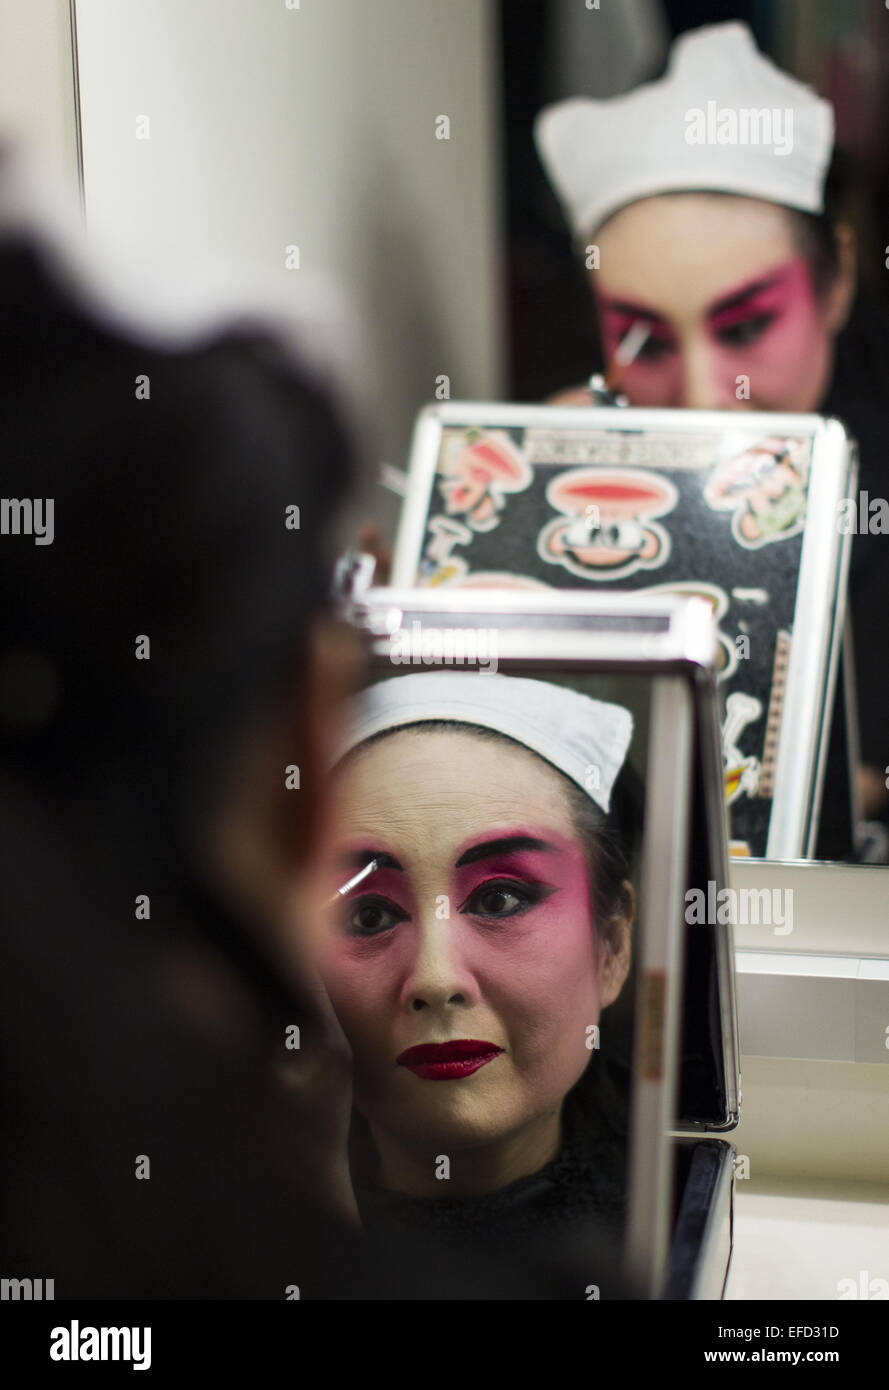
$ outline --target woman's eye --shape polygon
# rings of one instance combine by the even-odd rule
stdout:
[[[350,936],[373,936],[390,929],[402,921],[407,920],[405,913],[394,904],[380,897],[365,897],[348,905],[345,929]]]
[[[653,336],[650,336],[642,345],[636,354],[635,361],[655,361],[659,360],[674,350],[674,345],[670,340]]]
[[[718,340],[729,347],[741,347],[748,346],[760,338],[767,329],[775,320],[775,314],[760,314],[727,327],[717,332]]]
[[[511,882],[484,884],[471,895],[459,911],[482,917],[502,918],[514,916],[534,905],[554,890],[543,884],[522,884]]]

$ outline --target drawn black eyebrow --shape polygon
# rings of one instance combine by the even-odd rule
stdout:
[[[706,316],[710,317],[741,304],[749,298],[774,284],[781,277],[777,274],[766,276],[742,289],[715,301],[706,310]],[[612,299],[603,294],[604,305],[608,309],[655,323],[662,323],[667,321],[664,315],[645,306],[621,299]]]
[[[370,848],[349,851],[342,856],[341,861],[344,868],[353,867],[359,869],[370,863],[373,859],[377,860],[378,868],[389,868],[404,872],[402,864],[387,852]]]
[[[725,298],[715,301],[707,310],[707,316],[710,317],[741,304],[749,298],[774,284],[780,277],[776,275],[770,275]]]
[[[556,853],[557,847],[539,838],[524,836],[510,836],[491,840],[471,847],[457,860],[456,867],[458,867],[503,853],[520,850],[532,850]]]
[[[616,312],[654,322],[666,323],[666,317],[658,312],[633,302],[619,299],[612,299],[607,296],[603,296],[603,301],[606,308]]]

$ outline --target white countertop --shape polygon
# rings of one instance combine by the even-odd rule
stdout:
[[[851,1280],[857,1298],[889,1297],[889,1154],[886,1157],[887,1184],[841,1183],[826,1180],[762,1178],[758,1181],[735,1181],[733,1252],[725,1294],[725,1300],[779,1299],[832,1300],[851,1297],[851,1287],[839,1281]]]

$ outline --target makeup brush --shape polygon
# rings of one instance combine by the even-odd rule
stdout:
[[[366,866],[334,892],[326,904],[327,909],[334,906],[340,898],[344,897],[355,887],[375,871],[379,866],[378,861],[375,857]]]
[[[615,391],[624,370],[633,363],[652,333],[652,324],[641,318],[635,321],[617,347],[612,363],[606,375],[605,384],[608,390]]]

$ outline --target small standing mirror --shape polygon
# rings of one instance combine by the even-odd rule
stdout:
[[[567,1297],[609,1297],[608,1278],[619,1270],[646,1294],[692,1297],[722,1289],[729,1252],[687,1243],[703,1163],[711,1199],[731,1203],[731,1146],[724,1141],[677,1139],[670,1132],[725,1131],[738,1121],[738,1059],[730,925],[714,913],[688,914],[689,892],[712,904],[726,889],[726,842],[715,691],[717,638],[710,608],[698,600],[371,590],[353,615],[370,642],[370,681],[356,696],[331,775],[337,816],[324,978],[354,1053],[356,1072],[351,1157],[362,1217],[382,1240],[417,1235],[447,1258],[497,1251],[507,1259],[539,1258]]]

